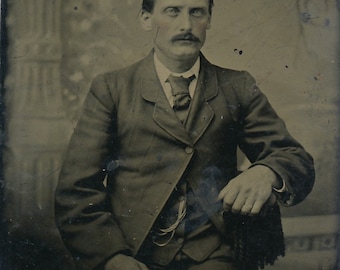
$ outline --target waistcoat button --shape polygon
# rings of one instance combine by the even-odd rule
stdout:
[[[184,241],[184,239],[182,238],[178,238],[177,241],[178,244],[182,244]]]
[[[189,154],[193,153],[194,149],[191,147],[187,146],[185,149],[185,151],[188,155]]]

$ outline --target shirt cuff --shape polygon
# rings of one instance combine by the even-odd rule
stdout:
[[[285,180],[281,179],[282,183],[282,184],[281,188],[277,189],[279,188],[272,187],[272,189],[278,200],[285,206],[289,206],[293,204],[294,199],[295,195],[290,192],[288,188]]]

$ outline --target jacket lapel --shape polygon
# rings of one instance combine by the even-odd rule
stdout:
[[[201,55],[201,67],[197,85],[194,98],[192,103],[187,122],[186,127],[190,132],[194,144],[199,140],[206,130],[210,124],[214,117],[214,113],[213,109],[209,103],[210,100],[217,96],[218,92],[217,81],[217,77],[215,71],[211,68],[211,64]]]
[[[142,64],[139,71],[140,91],[142,94],[142,96],[145,100],[154,104],[154,109],[153,118],[155,122],[169,134],[173,137],[182,142],[188,145],[193,145],[190,135],[183,125],[179,121],[169,103],[162,89],[162,87],[155,70],[153,59],[153,53],[152,51]]]

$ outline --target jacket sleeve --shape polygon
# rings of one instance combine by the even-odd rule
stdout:
[[[101,75],[94,80],[89,93],[86,98],[81,116],[71,138],[64,161],[55,195],[55,213],[56,223],[66,246],[72,255],[79,269],[95,269],[116,253],[121,252],[128,252],[129,248],[111,210],[111,204],[104,183],[105,175],[105,161],[109,154],[109,150],[110,130],[114,121],[114,103],[108,87],[105,81],[105,77]]]
[[[313,159],[297,141],[289,134],[283,121],[275,112],[265,96],[257,86],[254,79],[246,72],[242,72],[236,83],[233,84],[233,88],[237,96],[239,109],[238,118],[239,132],[238,136],[240,149],[244,152],[253,165],[250,166],[261,165],[269,167],[280,177],[287,187],[285,197],[281,200],[285,206],[293,205],[302,201],[310,192],[314,184],[314,179],[315,175],[314,170]]]

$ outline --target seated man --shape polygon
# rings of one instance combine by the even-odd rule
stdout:
[[[264,231],[267,236],[281,236],[280,218],[276,203],[277,199],[287,206],[301,202],[311,190],[314,182],[313,160],[300,144],[289,135],[283,122],[274,111],[249,74],[215,66],[208,62],[200,51],[205,41],[206,31],[210,27],[213,0],[143,0],[140,17],[143,28],[153,33],[154,48],[146,58],[124,69],[100,75],[94,80],[84,104],[84,109],[70,142],[56,192],[56,222],[66,245],[79,269],[190,269],[194,270],[245,269],[255,269],[283,254],[282,245],[276,250],[266,250],[262,255],[254,256],[244,250],[252,251],[252,241],[247,241],[249,236],[263,238],[257,231],[249,231],[255,223],[277,231]],[[236,154],[238,145],[252,163],[249,169],[240,174],[237,170]],[[269,238],[266,244],[277,241]],[[249,226],[241,227],[249,222]]]

